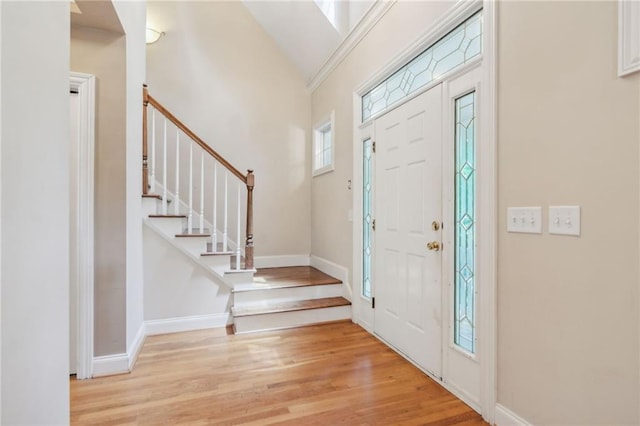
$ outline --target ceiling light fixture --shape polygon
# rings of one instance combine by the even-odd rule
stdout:
[[[146,28],[146,44],[151,44],[156,42],[165,34],[164,32],[160,32],[151,28]]]

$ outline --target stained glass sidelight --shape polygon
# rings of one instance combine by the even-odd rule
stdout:
[[[475,180],[476,176],[475,145],[476,93],[472,92],[455,100],[455,248],[455,285],[454,290],[455,296],[454,343],[470,353],[475,353],[475,239],[476,208],[475,201],[476,189]]]
[[[373,185],[372,178],[373,174],[372,165],[372,143],[371,139],[366,139],[363,145],[363,266],[362,275],[363,283],[362,292],[364,297],[371,298],[372,264],[372,214],[373,216],[372,205],[373,202],[372,197]]]
[[[374,115],[385,110],[391,105],[415,92],[446,73],[478,56],[482,51],[482,11],[479,11],[428,48],[404,66],[362,97],[362,122],[366,121]]]

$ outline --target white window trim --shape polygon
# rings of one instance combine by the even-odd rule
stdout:
[[[336,136],[335,127],[335,111],[333,111],[326,116],[315,125],[313,129],[313,143],[311,152],[312,158],[312,176],[314,177],[331,172],[335,169],[335,153],[336,147],[335,134]],[[328,126],[331,131],[331,163],[320,168],[316,168],[315,159],[315,149],[318,138]]]
[[[637,37],[640,32],[640,5],[637,1],[619,0],[618,3],[618,75],[622,77],[638,71],[640,71],[640,39]]]

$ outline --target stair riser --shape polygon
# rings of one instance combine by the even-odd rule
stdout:
[[[246,333],[296,327],[313,324],[341,320],[351,319],[351,306],[339,306],[326,308],[266,314],[238,317],[234,317],[235,333]]]
[[[231,255],[217,255],[213,256],[200,256],[200,262],[208,266],[213,267],[220,266],[224,266],[228,267],[230,264]]]
[[[253,272],[247,272],[243,271],[237,272],[228,272],[229,268],[228,264],[223,266],[219,266],[212,268],[220,275],[224,277],[224,281],[233,288],[237,285],[245,285],[249,284],[253,282]]]
[[[248,305],[257,304],[267,302],[282,302],[342,296],[342,284],[333,284],[331,285],[324,285],[282,288],[269,289],[245,291],[240,291],[234,292],[234,306],[241,307]]]
[[[150,221],[162,232],[166,235],[171,237],[182,232],[184,218],[149,218]]]
[[[142,198],[142,202],[143,212],[144,217],[148,217],[149,215],[153,215],[157,214],[159,202],[160,201],[156,198]]]
[[[210,237],[175,237],[174,239],[175,243],[183,248],[197,258],[199,258],[201,253],[203,253],[206,249],[206,245]]]

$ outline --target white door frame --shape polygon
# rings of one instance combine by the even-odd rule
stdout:
[[[481,58],[453,71],[449,77],[460,75],[480,65],[482,69],[482,84],[484,96],[479,107],[479,138],[483,141],[482,155],[478,155],[478,171],[477,181],[479,197],[477,230],[478,240],[482,245],[478,250],[478,286],[482,288],[478,300],[480,314],[478,334],[482,336],[481,377],[481,415],[492,425],[495,417],[496,393],[496,352],[497,348],[496,331],[497,324],[496,319],[497,210],[497,167],[496,50],[497,42],[496,19],[496,6],[494,1],[471,0],[458,2],[421,36],[353,92],[353,186],[354,190],[353,205],[354,218],[353,235],[353,269],[352,274],[354,286],[353,308],[353,320],[373,333],[373,313],[370,300],[362,296],[362,161],[363,157],[362,144],[367,137],[375,138],[373,122],[378,117],[374,116],[365,122],[361,122],[361,98],[371,89],[478,10],[483,8],[483,52]],[[403,101],[408,101],[439,82],[434,82]],[[443,329],[443,333],[447,334],[449,330]]]
[[[69,272],[78,282],[77,297],[77,379],[86,379],[92,377],[93,352],[94,340],[94,177],[95,145],[95,77],[88,74],[70,72],[70,89],[78,94],[79,128],[79,135],[77,143],[78,161],[75,165],[77,178],[76,189],[79,198],[77,219],[77,223],[69,225],[77,228],[76,254],[69,254],[77,257],[77,268]]]

